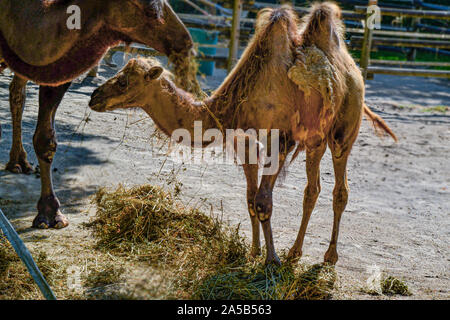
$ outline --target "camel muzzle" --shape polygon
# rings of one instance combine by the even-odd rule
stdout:
[[[102,112],[106,111],[106,104],[104,100],[100,95],[98,89],[96,89],[91,96],[91,98],[89,102],[89,107],[93,110],[98,112]]]

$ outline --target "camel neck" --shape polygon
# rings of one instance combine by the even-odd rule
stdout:
[[[172,81],[162,78],[160,82],[162,89],[156,90],[152,90],[153,94],[146,94],[146,100],[143,108],[155,122],[160,129],[168,135],[171,136],[174,131],[178,129],[185,129],[194,137],[194,125],[196,121],[200,121],[202,125],[202,135],[206,129],[218,128],[217,122],[208,110],[209,107],[207,102],[197,101],[192,97],[192,95],[181,89],[176,87]]]

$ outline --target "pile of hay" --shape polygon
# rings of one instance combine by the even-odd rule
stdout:
[[[153,269],[158,270],[171,281],[171,292],[166,293],[165,297],[191,299],[320,299],[329,298],[335,278],[333,267],[314,266],[310,267],[296,266],[286,263],[282,267],[264,266],[261,259],[256,261],[250,258],[248,245],[239,234],[239,227],[233,228],[227,226],[218,218],[206,215],[198,210],[185,207],[168,192],[157,186],[144,185],[128,189],[120,185],[116,191],[98,190],[94,201],[97,206],[96,216],[89,224],[98,240],[96,247],[116,255],[147,262]]]
[[[0,300],[11,299],[15,300],[18,299],[43,299],[42,295],[27,269],[14,250],[6,238],[0,233]],[[51,285],[55,283],[59,278],[55,272],[56,268],[56,264],[49,260],[44,252],[39,252],[35,257],[36,262],[47,282]]]

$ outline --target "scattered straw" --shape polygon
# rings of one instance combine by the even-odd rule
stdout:
[[[381,285],[382,293],[386,295],[396,295],[396,294],[404,296],[408,296],[412,295],[406,283],[403,281],[392,276],[388,276],[381,281]]]
[[[0,234],[0,300],[9,299],[43,299],[42,295],[27,269],[20,259],[7,239]],[[51,286],[61,279],[55,272],[57,264],[49,260],[44,252],[39,252],[33,256],[44,277]]]
[[[106,267],[106,268],[98,270],[95,269],[91,271],[86,279],[85,278],[84,285],[87,287],[100,287],[104,286],[118,283],[123,280],[123,274],[126,270],[122,267],[117,267],[112,264]]]
[[[94,201],[97,206],[97,215],[89,224],[93,229],[97,240],[97,248],[119,256],[146,262],[154,269],[160,271],[171,283],[164,297],[183,299],[324,299],[330,297],[335,277],[334,268],[316,265],[311,267],[296,266],[286,263],[281,267],[265,266],[261,260],[256,261],[249,257],[249,246],[239,234],[239,228],[231,228],[215,217],[206,215],[198,210],[184,207],[168,192],[159,187],[147,185],[127,189],[121,185],[116,191],[98,190]]]

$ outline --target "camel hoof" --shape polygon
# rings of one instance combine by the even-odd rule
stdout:
[[[270,257],[266,257],[265,263],[266,265],[270,265],[281,266],[281,262],[277,255],[275,254],[274,256]]]
[[[337,250],[328,250],[325,254],[324,258],[324,262],[325,264],[334,265],[337,263],[338,259],[338,255],[336,251]]]
[[[261,255],[261,249],[259,248],[252,248],[250,255],[251,253],[251,257],[256,258],[256,257]]]
[[[40,222],[38,226],[37,224],[37,228],[40,229],[48,229],[49,227],[47,223],[43,222],[41,222],[41,224]]]
[[[293,247],[294,248],[291,248],[288,254],[288,259],[293,261],[297,261],[301,258],[302,254],[302,250],[299,250]]]
[[[54,228],[57,229],[61,229],[67,227],[69,224],[69,222],[67,218],[59,211],[58,212],[55,218],[55,223]]]
[[[23,160],[25,161],[13,162],[9,162],[6,166],[5,170],[16,174],[29,174],[33,172],[34,170],[34,168],[27,162],[29,161]]]
[[[32,225],[34,228],[43,229],[53,228],[57,229],[61,229],[66,227],[70,224],[69,223],[68,219],[58,210],[57,214],[52,218],[54,219],[49,219],[45,216],[38,214],[35,218]]]

